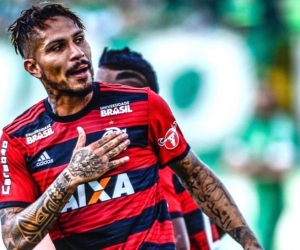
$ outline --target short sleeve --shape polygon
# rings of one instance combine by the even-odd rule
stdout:
[[[149,90],[149,107],[150,141],[153,145],[153,146],[157,151],[160,165],[165,166],[174,161],[177,161],[182,159],[186,156],[190,149],[190,148],[178,124],[167,103],[158,95],[152,91]]]

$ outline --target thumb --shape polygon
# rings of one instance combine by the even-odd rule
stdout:
[[[73,151],[74,152],[81,148],[85,146],[86,140],[86,135],[82,127],[77,127],[78,135],[78,137],[76,145]]]

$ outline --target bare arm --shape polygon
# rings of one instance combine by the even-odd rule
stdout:
[[[78,185],[97,179],[111,169],[119,166],[128,161],[128,157],[124,157],[117,160],[108,161],[121,152],[128,146],[127,134],[118,134],[112,133],[85,147],[85,141],[86,139],[84,131],[80,127],[78,141],[74,150],[73,155],[69,164],[60,174],[48,188],[41,197],[25,209],[17,207],[11,207],[0,210],[0,214],[2,227],[2,235],[5,246],[8,250],[15,249],[32,249],[41,241],[51,228]]]
[[[186,188],[191,194],[201,210],[211,218],[226,232],[246,250],[259,250],[263,249],[258,242],[258,241],[249,227],[231,196],[223,184],[207,166],[199,160],[199,159],[191,150],[183,160],[170,164],[170,166],[179,177]]]
[[[33,250],[56,250],[56,249],[48,233],[43,239]]]
[[[190,245],[189,238],[185,222],[183,217],[179,217],[172,219],[172,221],[175,239],[176,250],[186,250],[190,249]]]

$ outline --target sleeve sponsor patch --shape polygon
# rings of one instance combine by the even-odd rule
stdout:
[[[164,146],[168,149],[170,150],[174,149],[178,146],[179,142],[179,136],[176,130],[177,124],[175,120],[172,126],[166,133],[164,138],[159,138],[158,141],[158,145],[160,146]]]

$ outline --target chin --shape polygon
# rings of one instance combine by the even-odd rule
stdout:
[[[92,82],[87,82],[89,83],[85,83],[83,87],[79,88],[73,92],[77,93],[78,96],[84,96],[92,92],[93,91],[93,87]]]
[[[87,95],[93,91],[93,87],[92,82],[83,82],[79,84],[78,83],[74,86],[71,88],[70,88],[63,90],[64,94],[71,96],[82,97]]]

